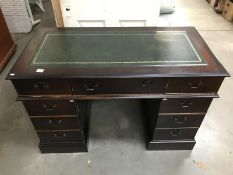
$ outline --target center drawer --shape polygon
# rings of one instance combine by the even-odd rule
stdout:
[[[77,113],[76,106],[76,102],[73,100],[25,100],[27,101],[23,101],[23,103],[27,111],[30,116],[38,116],[55,115],[76,115]]]
[[[83,142],[84,140],[83,136],[81,131],[37,131],[37,133],[40,138],[42,142],[70,142],[74,141],[79,142]]]
[[[108,78],[110,79],[107,78],[103,79],[81,79],[71,80],[71,83],[74,93],[78,95],[79,94],[127,94],[142,93],[140,94],[147,93],[162,93],[165,87],[166,83],[166,82],[165,78],[150,78],[146,79],[138,78]]]
[[[162,99],[162,100],[160,104],[159,113],[197,113],[199,112],[206,113],[212,100],[212,98],[171,98],[167,99]]]
[[[78,116],[75,116],[71,117],[32,117],[30,118],[36,130],[58,130],[75,129],[81,129],[80,125],[80,121]]]

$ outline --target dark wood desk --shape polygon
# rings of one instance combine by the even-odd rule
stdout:
[[[39,147],[42,153],[61,152],[78,152],[87,151],[88,136],[91,100],[101,99],[128,98],[136,98],[141,100],[144,111],[144,125],[147,132],[146,144],[148,150],[173,150],[192,149],[195,144],[194,137],[199,128],[213,98],[218,97],[217,92],[224,78],[230,76],[217,60],[197,31],[192,27],[177,27],[175,28],[89,28],[67,29],[42,29],[36,33],[10,72],[7,78],[11,80],[18,93],[18,100],[22,101],[38,134],[40,141]]]

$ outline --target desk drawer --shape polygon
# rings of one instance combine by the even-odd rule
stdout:
[[[195,114],[179,115],[175,114],[163,115],[159,114],[161,115],[158,115],[156,123],[156,128],[170,128],[187,127],[200,127],[201,124],[204,118],[205,114]]]
[[[207,112],[207,111],[212,100],[212,98],[172,98],[168,99],[162,99],[160,106],[159,112],[162,113],[184,113]]]
[[[87,144],[82,142],[81,143],[77,142],[60,143],[56,142],[54,143],[48,142],[50,143],[44,142],[40,142],[39,147],[42,153],[65,153],[82,152],[86,152],[88,151]]]
[[[208,77],[204,78],[169,78],[168,81],[165,91],[165,93],[205,93],[212,92],[216,93],[218,90],[223,80],[223,78],[213,77]]]
[[[165,79],[157,78],[153,78],[143,79],[137,78],[127,79],[129,78],[124,79],[120,79],[114,78],[116,79],[85,79],[71,80],[72,87],[73,89],[75,94],[121,94],[148,93],[162,93],[164,90],[166,84],[166,80]]]
[[[195,144],[196,143],[194,139],[192,140],[184,140],[168,141],[150,141],[147,146],[147,149],[150,150],[192,150]]]
[[[75,129],[81,129],[80,127],[80,123],[78,115],[73,117],[36,117],[30,118],[36,130],[58,130]]]
[[[76,109],[76,103],[72,100],[26,100],[28,101],[23,101],[25,107],[27,111],[30,116],[38,116],[55,115],[75,115],[77,114]]]
[[[71,95],[72,93],[71,87],[70,86],[70,82],[67,80],[49,80],[31,79],[27,79],[25,80],[12,80],[13,83],[19,95],[49,95],[53,94],[60,95],[60,94],[65,95]]]
[[[72,142],[73,141],[80,142],[84,141],[83,136],[81,132],[82,131],[37,131],[37,133],[40,138],[42,142],[70,142],[68,141]]]
[[[172,128],[174,129],[155,129],[154,134],[154,135],[153,139],[156,140],[177,140],[188,139],[192,139],[194,138],[196,133],[198,129],[199,128],[192,128],[180,129],[176,129]]]

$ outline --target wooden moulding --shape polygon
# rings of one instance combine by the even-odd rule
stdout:
[[[61,29],[47,28],[37,30],[34,36],[8,75],[6,79],[41,79],[45,78],[54,79],[70,79],[89,78],[87,79],[96,78],[138,78],[175,77],[224,77],[229,75],[222,65],[218,61],[202,38],[199,34],[194,27],[147,27],[139,28],[135,27],[125,28],[110,28],[62,28]],[[34,55],[37,51],[38,46],[47,32],[70,32],[83,33],[81,32],[89,33],[93,33],[97,31],[102,33],[109,32],[141,32],[172,31],[181,31],[186,33],[189,37],[193,44],[206,62],[206,66],[184,66],[177,68],[177,66],[159,66],[147,65],[119,66],[96,67],[91,68],[87,66],[82,67],[78,66],[75,66],[71,69],[67,69],[67,66],[48,66],[44,68],[44,72],[40,74],[35,71],[39,68],[37,67],[30,66],[33,58],[34,60]],[[171,58],[173,55],[171,53]]]

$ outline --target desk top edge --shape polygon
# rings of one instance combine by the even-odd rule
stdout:
[[[127,28],[111,27],[112,28],[107,27],[103,28],[95,27],[93,28],[58,28],[60,29],[52,28],[42,28],[35,31],[34,35],[11,70],[6,78],[8,79],[41,78],[102,78],[117,77],[121,78],[134,77],[181,77],[212,76],[217,76],[226,77],[230,76],[229,74],[221,64],[216,58],[200,35],[194,27],[125,27]],[[26,63],[32,56],[35,49],[33,51],[32,46],[38,45],[38,40],[42,38],[46,32],[59,31],[101,31],[136,31],[145,32],[150,31],[150,32],[163,30],[168,31],[181,31],[179,30],[185,31],[192,37],[197,40],[196,43],[203,45],[205,54],[209,57],[207,61],[209,62],[208,68],[204,68],[201,66],[196,66],[195,71],[183,66],[178,66],[178,70],[175,66],[170,69],[169,66],[164,66],[160,67],[152,66],[150,67],[144,66],[133,68],[129,68],[125,67],[121,68],[114,68],[114,70],[108,71],[106,68],[104,72],[101,72],[100,68],[86,68],[63,74],[64,70],[62,71],[55,71],[53,70],[45,74],[41,74],[35,73],[28,69]]]

